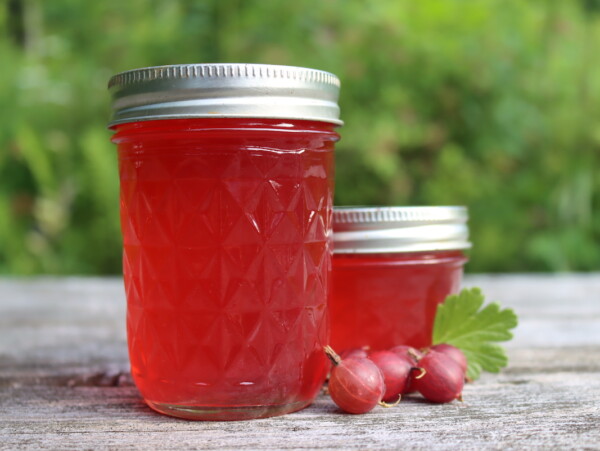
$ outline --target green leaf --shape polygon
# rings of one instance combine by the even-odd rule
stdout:
[[[464,289],[457,295],[448,296],[443,304],[438,305],[433,332],[433,344],[447,343],[457,347],[463,351],[468,361],[467,377],[473,380],[479,378],[481,371],[496,372],[507,365],[508,359],[503,348],[495,343],[510,340],[513,336],[510,330],[516,327],[518,322],[517,317],[512,309],[502,309],[498,303],[490,303],[484,307],[484,297],[479,288]]]

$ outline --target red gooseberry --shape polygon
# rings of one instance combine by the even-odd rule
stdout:
[[[458,365],[451,359],[444,354],[430,349],[418,362],[418,368],[414,368],[413,372],[418,374],[412,374],[412,386],[422,394],[427,400],[437,403],[443,403],[450,402],[456,399],[462,400],[461,396],[464,383],[464,373]]]
[[[329,394],[336,405],[346,412],[356,414],[368,413],[381,401],[385,391],[385,385],[383,375],[375,363],[366,358],[356,357],[343,360],[327,345],[324,350],[334,365],[329,380]]]
[[[407,385],[409,379],[409,375],[413,366],[408,360],[393,352],[384,350],[374,352],[370,354],[369,359],[375,363],[383,375],[386,389],[383,398],[383,402],[392,402],[398,400],[401,393],[403,393]]]

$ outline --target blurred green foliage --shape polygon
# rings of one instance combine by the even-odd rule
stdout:
[[[597,50],[600,46],[600,2],[594,0],[298,0],[291,2],[275,0],[144,0],[85,2],[77,0],[5,0],[0,11],[0,273],[110,274],[120,272],[120,234],[118,220],[118,183],[116,153],[105,127],[110,113],[106,82],[113,73],[138,67],[189,62],[251,62],[308,66],[335,72],[342,80],[341,108],[345,123],[337,154],[336,203],[340,205],[469,205],[473,247],[470,271],[525,271],[592,270],[600,268],[600,68]]]

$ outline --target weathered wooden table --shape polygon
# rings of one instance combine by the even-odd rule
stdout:
[[[0,449],[46,448],[51,449],[158,449],[233,448],[242,449],[333,448],[493,449],[600,448],[600,274],[544,276],[516,275],[467,277],[465,286],[479,285],[489,297],[515,309],[521,318],[514,340],[508,345],[511,366],[499,375],[487,375],[464,390],[465,402],[442,405],[427,404],[414,397],[391,409],[378,408],[367,415],[353,416],[340,413],[327,397],[320,397],[312,407],[286,416],[247,422],[189,422],[156,414],[143,404],[129,378],[124,327],[125,301],[120,279],[78,278],[54,279],[0,279]]]

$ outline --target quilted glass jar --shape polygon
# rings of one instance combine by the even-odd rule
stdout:
[[[463,250],[469,248],[466,209],[462,207],[399,207],[339,208],[334,209],[334,252],[332,278],[332,291],[329,304],[331,316],[331,345],[340,351],[367,346],[373,349],[384,349],[403,344],[419,348],[431,345],[433,323],[437,307],[448,295],[458,292],[463,274],[463,267],[467,260]]]
[[[111,80],[115,109],[111,126],[118,149],[121,187],[121,219],[124,251],[123,268],[127,298],[127,328],[132,377],[148,405],[159,412],[189,419],[214,420],[240,420],[278,415],[301,409],[314,401],[329,368],[322,348],[328,337],[327,291],[331,267],[331,242],[334,148],[339,111],[336,102],[340,82],[333,75],[315,70],[276,66],[246,65],[188,65],[141,69],[117,75]]]

